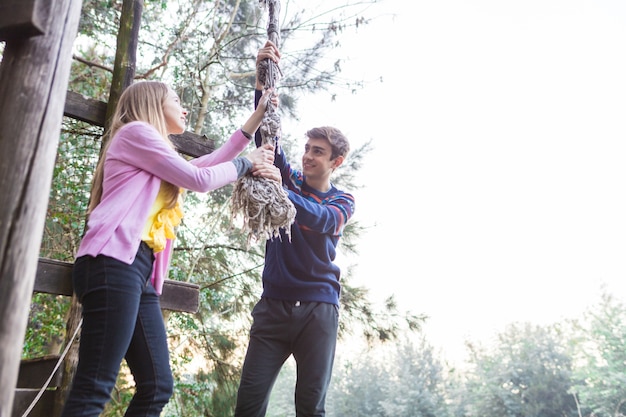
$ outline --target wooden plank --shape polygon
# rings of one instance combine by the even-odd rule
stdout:
[[[59,359],[59,355],[49,355],[44,357],[22,360],[20,366],[18,379],[16,387],[19,388],[24,388],[39,389],[44,385],[54,369]],[[61,380],[61,366],[55,373],[49,384],[49,388],[54,388],[58,386]]]
[[[21,389],[16,389],[15,394],[11,417],[21,417],[28,408],[33,400],[38,395],[39,389]],[[30,413],[28,417],[50,417],[54,405],[56,390],[46,390]]]
[[[33,292],[39,292],[60,295],[71,296],[73,292],[72,277],[72,263],[45,258],[39,258],[35,282]],[[163,290],[160,301],[162,309],[176,311],[192,313],[197,313],[199,306],[199,286],[196,284],[171,280],[165,280]]]
[[[41,35],[45,33],[48,19],[49,11],[45,0],[4,0],[0,2],[0,41],[32,37]]]
[[[64,115],[71,118],[92,124],[93,125],[103,127],[105,123],[105,119],[107,110],[107,103],[105,102],[89,98],[77,93],[68,90],[64,108]]]
[[[162,293],[160,299],[161,309],[191,313],[197,313],[199,306],[199,285],[185,282],[170,280],[165,280]]]
[[[72,275],[72,263],[64,262],[56,260],[44,258],[39,258],[34,287],[33,291],[36,292],[60,295],[71,296],[73,292]]]
[[[177,149],[178,152],[195,158],[213,152],[215,149],[215,144],[214,140],[209,139],[204,135],[198,135],[187,131],[179,135],[170,135],[170,138]]]

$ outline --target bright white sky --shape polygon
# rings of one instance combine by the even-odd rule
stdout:
[[[354,218],[370,229],[361,242],[355,280],[371,288],[375,301],[395,294],[402,308],[431,316],[426,328],[431,342],[453,358],[460,354],[465,338],[484,341],[507,324],[522,321],[544,324],[576,316],[598,300],[602,283],[620,298],[626,297],[626,39],[626,3],[622,0],[385,0],[368,14],[379,17],[361,30],[337,52],[347,60],[341,77],[370,80],[382,77],[383,83],[372,83],[354,95],[343,93],[331,105],[326,94],[302,99],[298,132],[315,125],[332,124],[342,129],[356,147],[373,138],[374,149],[368,157],[360,178],[365,187],[354,192],[358,208]]]

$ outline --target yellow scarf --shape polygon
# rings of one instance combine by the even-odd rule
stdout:
[[[142,240],[146,242],[153,250],[155,254],[165,249],[167,239],[174,239],[176,236],[175,228],[180,224],[183,217],[182,202],[182,192],[179,196],[175,206],[171,209],[163,208],[164,202],[161,191],[160,191],[154,204],[143,231]]]

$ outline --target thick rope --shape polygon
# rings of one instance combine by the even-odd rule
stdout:
[[[264,178],[247,175],[236,181],[232,197],[231,207],[233,218],[239,213],[243,214],[244,229],[248,234],[248,246],[253,240],[280,238],[280,230],[284,229],[287,236],[291,239],[291,226],[294,222],[296,211],[281,183]],[[263,144],[271,143],[275,147],[281,136],[281,124],[280,117],[270,100],[267,105],[263,120],[259,129]],[[267,58],[258,64],[257,73],[260,81],[266,89],[275,87],[281,76],[281,71],[277,64]],[[278,46],[278,12],[280,8],[279,0],[259,0],[269,8],[269,20],[267,32],[269,39]]]

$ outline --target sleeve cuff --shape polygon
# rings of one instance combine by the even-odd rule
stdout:
[[[236,168],[237,172],[237,177],[238,179],[247,174],[252,168],[252,162],[248,159],[244,157],[239,157],[232,160],[232,161]]]

